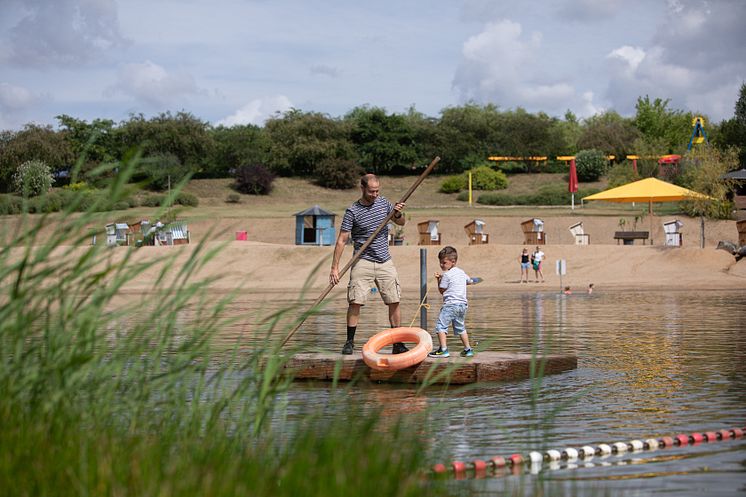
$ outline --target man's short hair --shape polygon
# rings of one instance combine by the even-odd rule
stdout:
[[[454,261],[458,261],[458,252],[454,247],[450,246],[445,246],[438,254],[439,260],[448,259]]]
[[[367,188],[369,183],[371,182],[376,183],[380,182],[379,181],[376,175],[371,173],[370,173],[363,175],[361,178],[360,183],[363,188]]]

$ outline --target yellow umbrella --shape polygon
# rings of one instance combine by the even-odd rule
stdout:
[[[659,180],[655,178],[647,178],[641,180],[614,188],[592,195],[583,198],[584,201],[593,200],[601,200],[613,202],[622,202],[626,203],[637,202],[648,202],[650,205],[653,202],[668,202],[692,199],[710,199],[710,197],[688,189]]]
[[[593,200],[602,200],[612,202],[626,203],[639,202],[647,202],[649,206],[649,213],[652,214],[652,202],[670,202],[683,200],[698,199],[709,200],[711,197],[699,193],[682,187],[653,178],[648,178],[634,182],[591,195],[583,198],[584,201]],[[652,231],[652,218],[651,220],[651,233]]]

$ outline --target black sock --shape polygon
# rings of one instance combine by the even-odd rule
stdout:
[[[356,331],[356,326],[347,326],[347,341],[351,341],[355,339],[354,338]]]

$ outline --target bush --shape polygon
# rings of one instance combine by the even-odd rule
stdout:
[[[568,169],[567,165],[564,161],[548,160],[545,166],[541,168],[541,172],[546,173],[554,174],[563,173],[567,173]]]
[[[494,190],[498,190],[507,188],[508,182],[506,175],[501,171],[496,171],[487,166],[480,166],[464,173],[468,187],[468,172],[472,172],[472,189],[489,191]]]
[[[84,181],[78,181],[80,182],[71,183],[62,187],[64,190],[75,191],[87,191],[91,189],[89,185]]]
[[[34,159],[25,162],[20,165],[13,176],[15,190],[25,196],[31,197],[36,196],[49,191],[54,180],[50,167],[43,161]]]
[[[196,207],[199,205],[199,199],[194,195],[183,191],[178,193],[176,197],[175,202],[176,203],[183,206]]]
[[[526,164],[512,161],[506,162],[501,162],[497,164],[497,169],[508,175],[524,173],[527,173],[528,171]]]
[[[329,157],[322,160],[316,164],[314,171],[316,183],[321,186],[334,189],[346,189],[354,187],[359,184],[360,178],[363,173],[363,168],[351,160]]]
[[[563,184],[552,184],[540,187],[536,193],[524,195],[511,195],[503,193],[482,193],[475,202],[485,205],[505,206],[510,205],[570,205],[570,194],[567,190],[567,186]],[[586,189],[579,189],[575,196],[580,198],[591,195],[600,191],[594,188],[588,188]]]
[[[441,184],[439,191],[443,193],[456,193],[468,187],[466,178],[462,175],[448,176]]]
[[[632,165],[629,161],[626,161],[613,165],[609,170],[607,175],[608,181],[608,187],[611,188],[617,187],[641,179],[640,175],[635,171]]]
[[[227,197],[225,201],[227,203],[240,203],[240,195],[235,193],[230,193]]]
[[[9,195],[0,195],[0,215],[16,215],[22,213],[22,199],[14,195],[7,194]]]
[[[596,181],[607,171],[607,160],[605,155],[600,151],[593,149],[579,151],[576,155],[576,165],[578,180],[584,182]]]
[[[147,207],[160,207],[163,203],[165,199],[165,195],[148,195],[142,200],[141,205]]]
[[[266,195],[270,193],[273,187],[273,182],[276,176],[264,166],[259,164],[252,164],[239,166],[236,171],[235,182],[236,189],[241,193],[257,195]]]

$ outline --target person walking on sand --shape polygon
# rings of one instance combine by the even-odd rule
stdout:
[[[537,284],[539,281],[539,277],[541,277],[541,282],[544,283],[544,278],[542,270],[542,263],[545,256],[544,252],[540,248],[539,246],[536,246],[536,249],[531,258]]]
[[[593,293],[594,285],[593,283],[590,283],[587,290],[587,294],[589,294],[589,295]]]
[[[400,326],[400,285],[397,272],[390,255],[388,243],[388,225],[378,234],[352,267],[347,292],[348,307],[346,318],[347,330],[346,341],[340,353],[347,355],[352,354],[354,349],[354,339],[361,309],[366,303],[371,287],[375,285],[383,301],[388,307],[389,324],[392,328]],[[392,204],[380,194],[380,181],[374,174],[366,174],[360,180],[361,197],[346,209],[335,245],[329,280],[332,285],[339,283],[339,263],[346,245],[351,237],[356,253],[394,209],[393,222],[399,226],[404,226],[405,218],[402,212],[405,203]],[[402,342],[393,344],[392,353],[396,354],[406,352],[407,348]]]
[[[529,273],[529,269],[530,261],[529,263],[530,256],[529,256],[527,248],[524,247],[520,257],[521,272],[521,276],[520,283],[528,283]]]
[[[446,246],[438,254],[440,267],[443,272],[434,273],[440,292],[443,296],[443,305],[440,311],[435,329],[439,342],[439,347],[427,355],[437,358],[445,358],[450,356],[447,346],[447,335],[449,326],[453,326],[454,333],[460,337],[464,348],[460,355],[464,357],[472,357],[474,353],[470,345],[465,326],[465,317],[468,305],[466,286],[475,283],[474,279],[470,278],[465,272],[456,266],[458,259],[458,253],[454,247]]]

